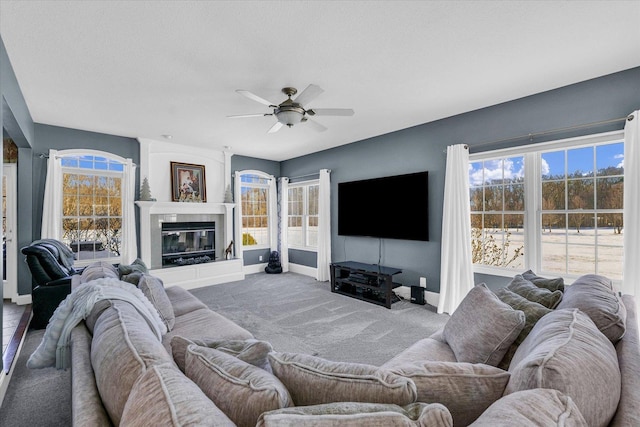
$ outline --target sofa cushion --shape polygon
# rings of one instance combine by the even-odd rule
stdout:
[[[556,390],[548,389],[531,389],[517,392],[504,397],[490,406],[471,426],[478,427],[512,426],[527,427],[547,426],[568,427],[583,427],[588,425],[576,405],[571,398]]]
[[[563,299],[557,308],[577,308],[588,315],[602,333],[614,344],[623,336],[626,330],[626,309],[620,296],[613,289],[611,280],[603,276],[591,274],[580,277],[572,284],[566,288]]]
[[[554,278],[547,278],[536,275],[532,270],[528,270],[522,274],[523,278],[531,282],[535,285],[539,287],[547,289],[551,291],[559,291],[564,292],[565,287],[564,283],[564,279],[562,277]]]
[[[456,425],[467,425],[474,420],[495,401],[501,398],[510,377],[510,373],[501,369],[487,365],[455,362],[417,362],[408,362],[390,369],[394,373],[409,378],[415,383],[417,390],[417,402],[440,402],[448,408]]]
[[[454,312],[444,327],[443,336],[455,355],[458,362],[477,363],[482,363],[495,366],[502,360],[509,347],[515,340],[525,325],[525,317],[522,311],[515,310],[508,305],[500,301],[496,295],[487,288],[485,284],[479,284],[472,288]]]
[[[190,339],[179,336],[174,336],[171,341],[171,349],[174,360],[179,368],[184,372],[186,350],[189,345],[193,344],[205,347],[213,348],[236,357],[245,362],[265,370],[270,373],[272,372],[267,356],[269,352],[273,351],[271,344],[265,341],[260,341],[255,339],[241,340],[222,340],[210,338]]]
[[[160,317],[167,327],[167,331],[171,331],[175,324],[175,317],[172,305],[166,293],[161,279],[151,275],[143,274],[138,283],[138,287],[149,300],[156,309]]]
[[[103,312],[111,306],[111,300],[107,299],[103,299],[96,302],[88,316],[85,319],[85,323],[88,330],[93,334],[96,321],[101,316]]]
[[[207,307],[205,304],[184,288],[177,286],[171,286],[164,289],[171,302],[176,318],[190,312]]]
[[[529,335],[516,351],[509,369],[512,375],[505,391],[508,394],[523,390],[538,388],[556,389],[571,397],[590,426],[606,426],[614,415],[620,398],[621,388],[621,378],[616,351],[611,343],[598,329],[588,316],[577,309],[560,309],[545,315],[534,327]]]
[[[412,403],[404,407],[391,404],[384,404],[349,402],[338,402],[327,404],[288,408],[263,413],[258,420],[256,427],[333,427],[337,425],[344,427],[398,427],[429,426],[438,427],[453,426],[453,421],[446,407],[441,404]]]
[[[112,278],[119,279],[118,271],[113,265],[103,261],[98,261],[89,265],[82,271],[81,276],[81,282],[84,283],[100,278]]]
[[[117,270],[120,276],[128,275],[134,272],[138,272],[146,274],[148,270],[145,264],[141,259],[137,258],[132,264],[128,265],[124,264],[120,264]]]
[[[520,295],[527,299],[538,303],[550,309],[554,309],[559,304],[564,294],[560,291],[551,291],[547,289],[539,287],[527,280],[521,275],[516,275],[507,287],[511,291]]]
[[[194,383],[187,378],[172,364],[161,364],[149,368],[135,384],[125,405],[120,425],[133,427],[162,426],[211,426],[230,427],[235,425]]]
[[[386,369],[364,364],[329,361],[318,357],[302,354],[273,352],[268,355],[273,372],[287,388],[296,406],[311,405],[345,401],[377,403],[389,403],[404,405],[415,402],[417,393],[416,386],[412,380],[398,375]]]
[[[525,315],[525,325],[524,327],[514,342],[509,348],[507,352],[498,366],[502,369],[508,369],[510,362],[518,347],[528,335],[534,326],[539,320],[543,316],[553,311],[535,302],[530,301],[506,288],[501,288],[495,292],[499,299],[516,310],[521,310]]]
[[[171,340],[174,336],[181,336],[190,339],[199,339],[204,335],[221,339],[228,339],[243,340],[253,338],[253,335],[249,332],[223,316],[206,308],[201,308],[176,317],[175,324],[172,330],[163,336],[163,343],[168,352],[171,353],[171,348],[170,344]]]
[[[286,388],[276,377],[262,369],[247,363],[233,356],[211,348],[194,345],[188,345],[185,356],[185,374],[198,385],[203,392],[239,427],[254,427],[259,417],[263,412],[291,406],[291,398]]]
[[[95,373],[96,383],[105,408],[116,425],[119,423],[124,407],[134,383],[149,368],[155,365],[165,363],[173,363],[172,359],[142,316],[132,305],[124,301],[112,300],[111,307],[107,308],[96,321],[91,348],[91,362]]]
[[[393,368],[397,366],[401,366],[407,362],[437,361],[450,362],[456,362],[457,360],[454,353],[446,342],[435,339],[432,336],[418,341],[388,361],[382,366],[386,368]]]

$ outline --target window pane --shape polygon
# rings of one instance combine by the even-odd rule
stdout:
[[[483,191],[482,187],[478,188],[470,188],[470,207],[471,211],[482,211],[483,203]]]
[[[503,186],[486,186],[484,194],[485,202],[484,211],[501,211],[503,208]]]
[[[564,151],[557,151],[541,154],[541,172],[543,180],[563,179],[565,176],[565,152]]]
[[[308,215],[318,215],[318,203],[319,189],[319,185],[312,185],[308,187]]]
[[[524,211],[524,184],[512,184],[510,185],[505,185],[504,190],[504,211]]]
[[[597,218],[598,222],[598,236],[607,235],[620,236],[618,241],[616,237],[615,242],[608,242],[605,244],[618,244],[622,245],[623,221],[623,213],[602,213],[604,214],[599,214]]]
[[[593,209],[594,205],[594,184],[593,179],[573,179],[568,181],[568,209]]]
[[[568,216],[569,227],[568,234],[570,237],[570,242],[582,242],[588,236],[594,237],[594,215],[589,213],[570,213]],[[593,239],[589,241],[593,244]]]
[[[469,180],[470,186],[477,186],[482,185],[484,181],[483,176],[483,162],[471,162],[469,165]]]
[[[565,210],[565,181],[549,181],[542,183],[542,210]]]
[[[492,185],[501,184],[503,181],[503,159],[498,159],[496,160],[488,160],[484,162],[484,169],[483,173],[484,175],[484,183],[488,185]]]
[[[569,177],[580,177],[593,176],[594,172],[594,147],[586,147],[584,148],[580,148],[567,150],[568,174]]]
[[[623,264],[623,246],[612,246],[614,247],[599,245],[598,248],[598,258],[597,256],[598,267],[597,274],[603,275],[611,279],[618,280],[622,280]],[[620,235],[620,241],[622,238]]]
[[[596,147],[596,158],[597,174],[600,176],[623,175],[624,170],[623,166],[624,160],[624,143],[619,143],[603,145]]]
[[[542,214],[542,236],[543,242],[548,235],[556,234],[559,232],[563,237],[566,233],[566,218],[565,214]]]
[[[623,177],[618,177],[614,178],[596,178],[597,192],[597,209],[623,209]]]
[[[567,273],[577,275],[585,274],[585,272],[591,272],[595,271],[596,263],[595,250],[595,246],[572,245],[570,243],[567,247],[568,257]]]
[[[504,169],[503,175],[504,179],[503,183],[519,183],[524,182],[524,157],[513,157],[504,159],[503,163]]]
[[[543,242],[541,250],[542,252],[542,257],[541,270],[547,273],[554,273],[561,275],[566,273],[566,262],[567,258],[566,249],[567,247],[564,242],[559,244],[557,243]]]

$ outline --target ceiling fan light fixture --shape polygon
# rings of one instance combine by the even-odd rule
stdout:
[[[290,127],[301,122],[304,115],[304,110],[297,108],[289,108],[283,109],[281,108],[276,110],[275,114],[279,122]]]

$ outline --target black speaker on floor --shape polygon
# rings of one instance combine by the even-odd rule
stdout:
[[[411,300],[410,298],[411,303],[419,304],[421,305],[425,305],[424,292],[424,288],[423,288],[419,286],[411,286]]]

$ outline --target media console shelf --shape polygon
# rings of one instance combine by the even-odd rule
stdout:
[[[368,302],[384,306],[390,309],[394,296],[393,289],[401,285],[393,282],[391,277],[396,274],[402,273],[402,269],[382,266],[374,264],[368,264],[351,261],[344,262],[333,263],[330,265],[331,277],[331,291],[337,293],[359,299]]]

